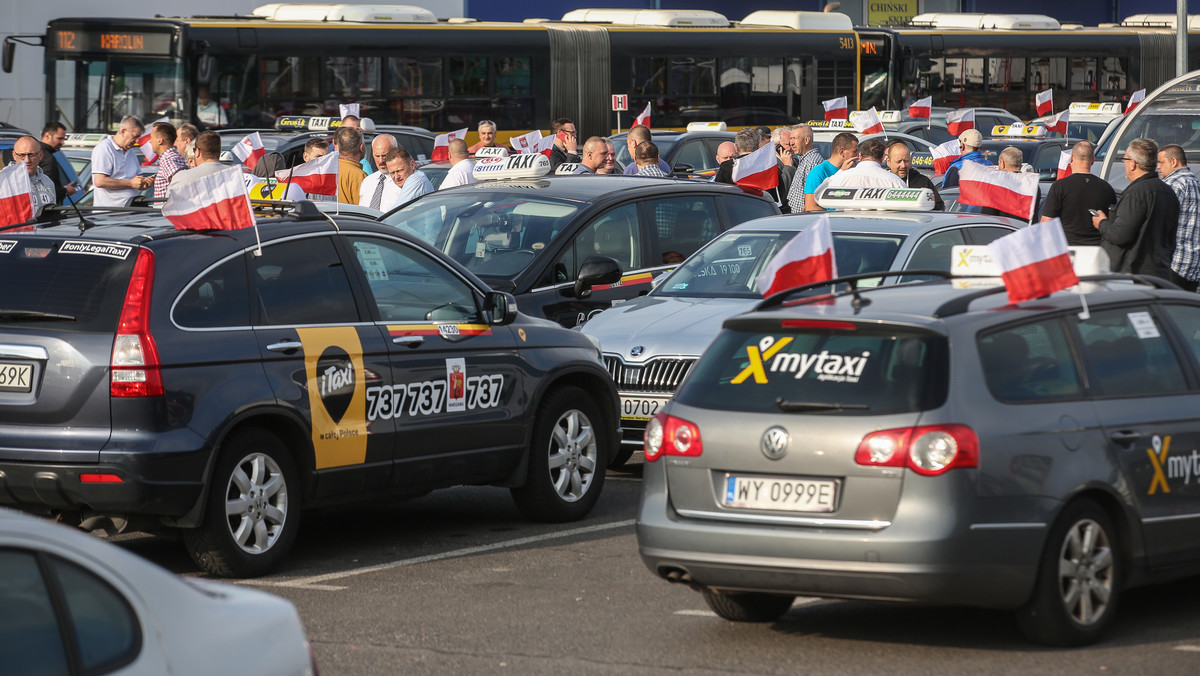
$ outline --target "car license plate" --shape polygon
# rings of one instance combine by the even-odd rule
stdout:
[[[833,512],[836,502],[838,481],[832,480],[783,478],[779,477],[741,476],[727,474],[723,506],[741,509],[757,509],[802,512]]]
[[[621,420],[634,420],[647,421],[664,406],[671,396],[621,396]]]
[[[0,391],[21,392],[30,392],[32,388],[32,379],[33,367],[29,364],[23,364],[0,362]]]

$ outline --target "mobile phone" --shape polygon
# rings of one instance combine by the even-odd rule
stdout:
[[[1097,210],[1093,209],[1088,209],[1089,213],[1094,217],[1098,217],[1099,216],[1099,212]]]

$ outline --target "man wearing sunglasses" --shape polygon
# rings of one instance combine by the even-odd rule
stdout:
[[[1170,265],[1175,246],[1175,235],[1179,211],[1179,202],[1173,190],[1158,177],[1156,170],[1158,147],[1152,139],[1140,138],[1130,142],[1124,154],[1124,173],[1130,181],[1115,208],[1111,219],[1103,210],[1097,210],[1093,216],[1093,226],[1099,230],[1102,248],[1109,254],[1113,272],[1154,275],[1163,279],[1171,279]]]
[[[22,163],[26,166],[30,181],[30,198],[35,220],[39,218],[46,206],[56,204],[56,195],[54,183],[39,167],[43,154],[40,142],[32,136],[22,136],[14,144],[13,151],[14,163]]]

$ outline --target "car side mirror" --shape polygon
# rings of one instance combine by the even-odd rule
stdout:
[[[489,323],[493,325],[509,325],[515,320],[517,313],[517,302],[514,296],[508,292],[492,291],[485,296],[485,307],[489,317]]]
[[[2,64],[0,64],[4,73],[12,73],[14,62],[16,43],[6,38],[3,43]]]
[[[574,285],[574,296],[579,299],[590,298],[593,286],[600,284],[612,284],[618,282],[621,278],[622,274],[620,266],[613,258],[593,255],[584,260]]]

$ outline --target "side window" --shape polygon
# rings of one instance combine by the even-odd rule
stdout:
[[[1150,311],[1144,308],[1129,307],[1114,310],[1094,311],[1088,320],[1079,322],[1077,326],[1083,342],[1083,351],[1093,377],[1093,392],[1099,396],[1114,397],[1165,394],[1183,391],[1186,387],[1181,366]]]
[[[1082,385],[1062,324],[1058,319],[1008,328],[983,336],[978,341],[979,353],[988,389],[997,400],[1009,402],[1026,402],[1076,398],[1082,396]]]
[[[574,242],[577,266],[590,255],[606,256],[617,261],[623,272],[641,267],[642,256],[637,203],[630,203],[615,208],[605,213],[593,221],[578,234]],[[568,281],[574,280],[577,273],[577,267],[572,270]]]
[[[5,609],[0,615],[0,646],[10,647],[3,654],[4,670],[16,674],[69,674],[68,660],[61,633],[48,591],[36,558],[31,552],[0,549],[0,608]]]
[[[244,258],[237,257],[211,270],[185,290],[176,303],[174,310],[174,320],[179,326],[191,328],[240,327],[249,326],[249,297]]]
[[[652,200],[648,205],[653,217],[651,232],[657,239],[657,251],[661,264],[678,264],[718,234],[720,221],[714,199],[709,196],[694,196]]]
[[[765,199],[746,194],[748,195],[724,195],[717,198],[724,207],[727,226],[731,227],[750,220],[779,214],[778,210],[773,203]]]
[[[989,226],[977,226],[969,228],[970,236],[972,240],[971,244],[986,245],[999,238],[1014,233],[1012,229]]]
[[[904,266],[906,270],[935,270],[950,271],[952,262],[951,258],[952,246],[966,243],[963,230],[955,228],[930,234],[917,243],[909,258],[908,263]],[[928,279],[933,277],[918,275],[905,275],[900,282],[907,282]]]
[[[682,164],[690,165],[696,171],[715,168],[715,157],[710,155],[703,140],[695,140],[684,144],[673,159],[673,167]]]
[[[89,572],[67,562],[55,558],[53,567],[65,598],[78,645],[84,672],[97,673],[112,669],[130,661],[140,648],[140,631],[137,617],[124,598],[106,583]]]
[[[1200,364],[1200,307],[1185,305],[1165,305],[1164,308],[1177,327],[1196,360]]]
[[[289,241],[264,247],[262,256],[250,257],[252,274],[263,325],[329,324],[355,322],[360,319],[345,269],[329,237],[317,237]]]
[[[458,323],[480,322],[480,316],[471,287],[438,262],[421,252],[398,242],[373,238],[349,237],[358,263],[365,277],[382,321],[440,321]]]

